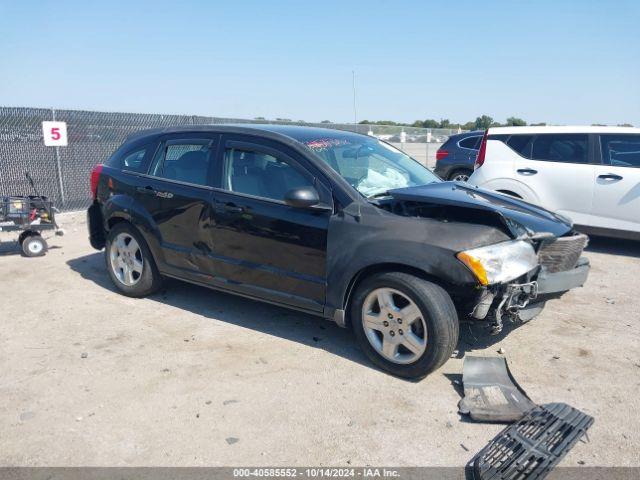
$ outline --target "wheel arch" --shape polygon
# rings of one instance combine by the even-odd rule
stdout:
[[[161,246],[161,235],[158,226],[153,218],[140,202],[133,198],[127,195],[117,195],[112,197],[105,204],[103,208],[104,214],[104,227],[107,232],[122,222],[126,222],[134,228],[141,236],[145,240],[158,267],[164,263],[164,258]]]
[[[120,215],[114,215],[107,220],[106,223],[109,231],[121,224],[126,224],[138,234],[146,243],[156,265],[159,263],[159,249],[155,248],[154,242],[149,240],[154,238],[150,237],[145,230],[145,229],[135,223],[131,217]]]
[[[429,281],[438,285],[448,292],[452,291],[452,285],[443,279],[414,266],[402,263],[392,262],[385,262],[383,263],[372,264],[362,268],[352,276],[343,295],[342,304],[342,308],[345,313],[344,322],[347,327],[350,322],[349,313],[353,294],[359,285],[365,280],[375,274],[394,272],[402,272]]]
[[[469,177],[474,173],[473,165],[469,166],[458,166],[450,170],[447,176],[447,180],[452,180],[454,176],[460,173],[464,172],[469,174]]]
[[[129,221],[129,219],[122,216],[116,215],[108,219],[106,223],[107,223],[108,229],[109,230],[113,229],[118,223],[122,223],[123,222],[128,223],[133,227],[135,228],[135,225]]]
[[[522,199],[522,196],[517,193],[510,190],[504,189],[498,189],[500,190],[496,190],[496,192],[504,194],[520,199]]]
[[[500,179],[495,179],[480,185],[480,188],[495,191],[502,193],[511,192],[509,193],[517,196],[517,197],[530,203],[535,203],[539,204],[539,199],[537,194],[527,185],[515,179],[505,178],[498,178]]]

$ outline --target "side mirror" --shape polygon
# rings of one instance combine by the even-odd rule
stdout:
[[[318,204],[320,201],[317,190],[311,186],[305,186],[292,189],[285,194],[284,201],[287,205],[297,208],[308,208]]]

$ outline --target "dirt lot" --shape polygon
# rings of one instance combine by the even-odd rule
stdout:
[[[422,382],[405,382],[374,369],[356,347],[350,332],[327,321],[173,281],[168,283],[164,292],[148,299],[134,300],[115,293],[105,271],[103,255],[88,246],[82,214],[60,216],[68,235],[50,240],[53,247],[45,257],[30,260],[19,255],[14,244],[0,245],[0,294],[2,298],[0,342],[0,465],[108,466],[113,465],[327,465],[462,466],[503,427],[469,422],[457,415],[458,392],[453,381],[461,378],[462,358],[455,358]],[[637,394],[640,384],[640,243],[596,239],[587,254],[594,266],[587,286],[549,303],[540,318],[498,337],[488,337],[482,327],[463,325],[460,352],[494,356],[503,347],[514,375],[534,402],[566,402],[596,417],[589,443],[579,443],[565,459],[562,465],[639,466],[640,406]]]

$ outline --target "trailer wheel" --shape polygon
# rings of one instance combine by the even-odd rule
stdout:
[[[40,234],[36,233],[31,233],[23,238],[21,245],[23,253],[28,257],[36,257],[45,255],[46,251],[48,250],[48,246],[46,241]]]

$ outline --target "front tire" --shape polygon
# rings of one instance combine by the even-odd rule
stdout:
[[[373,275],[367,278],[357,287],[351,304],[350,315],[352,327],[359,345],[372,362],[382,369],[401,377],[413,379],[421,379],[441,366],[450,358],[457,344],[459,333],[459,325],[455,306],[446,291],[436,284],[403,272],[390,272]]]
[[[134,227],[127,223],[122,222],[117,224],[110,230],[105,243],[105,258],[107,269],[112,281],[119,291],[125,295],[137,298],[149,295],[157,291],[161,287],[162,279],[146,242],[142,236]]]

